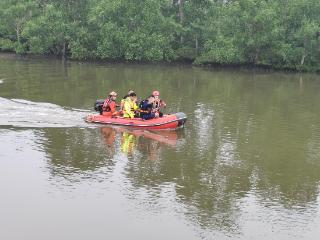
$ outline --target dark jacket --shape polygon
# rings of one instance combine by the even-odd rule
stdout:
[[[155,113],[152,112],[153,104],[149,104],[148,100],[144,100],[139,104],[140,108],[140,117],[146,120],[151,119],[155,117]]]

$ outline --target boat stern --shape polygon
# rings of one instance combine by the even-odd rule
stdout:
[[[183,127],[187,120],[187,118],[186,114],[182,112],[179,112],[174,114],[177,118],[178,122],[178,127]]]

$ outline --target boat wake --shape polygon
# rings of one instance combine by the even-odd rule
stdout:
[[[62,107],[61,106],[49,103],[35,102],[25,100],[21,99],[8,99],[0,97],[0,127],[33,127],[37,128],[52,127],[88,127],[89,125],[83,120],[91,111],[86,110]]]

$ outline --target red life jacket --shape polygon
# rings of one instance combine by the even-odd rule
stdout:
[[[109,112],[110,110],[111,112],[110,104],[114,101],[109,98],[108,98],[104,101],[103,108],[102,106],[103,111]]]
[[[158,99],[154,101],[153,106],[153,110],[159,111],[161,107],[162,108],[165,104],[165,102],[163,100],[159,99]]]
[[[117,108],[116,102],[110,98],[107,98],[104,103],[102,107],[104,113],[105,112],[111,112],[109,113],[113,114],[117,113],[116,106]]]

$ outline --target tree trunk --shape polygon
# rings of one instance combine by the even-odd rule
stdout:
[[[316,36],[317,40],[318,45],[317,43],[318,47],[318,51],[320,51],[320,40],[319,42],[320,38],[320,32],[317,32]]]
[[[65,40],[63,44],[62,55],[62,59],[65,60],[66,58],[66,43]]]
[[[179,14],[180,24],[183,25],[184,19],[184,1],[186,0],[178,0],[179,10]],[[180,42],[183,43],[183,37],[181,34],[180,38]]]
[[[305,53],[304,53],[301,59],[300,64],[302,66],[303,66],[305,61],[306,55]]]
[[[254,63],[257,64],[259,61],[260,53],[260,49],[258,48],[257,47],[254,59]]]
[[[16,26],[16,32],[17,42],[20,43],[20,27],[18,26]]]
[[[184,18],[184,8],[183,10],[184,6],[184,0],[178,0],[179,10],[180,25],[181,24],[183,24]]]
[[[198,56],[198,47],[199,49],[198,42],[198,38],[196,35],[195,40],[195,44],[196,52],[196,56]]]
[[[306,36],[304,39],[304,52],[301,59],[300,64],[300,66],[303,66],[305,61],[306,55],[307,57],[307,50],[306,49],[308,40]]]

